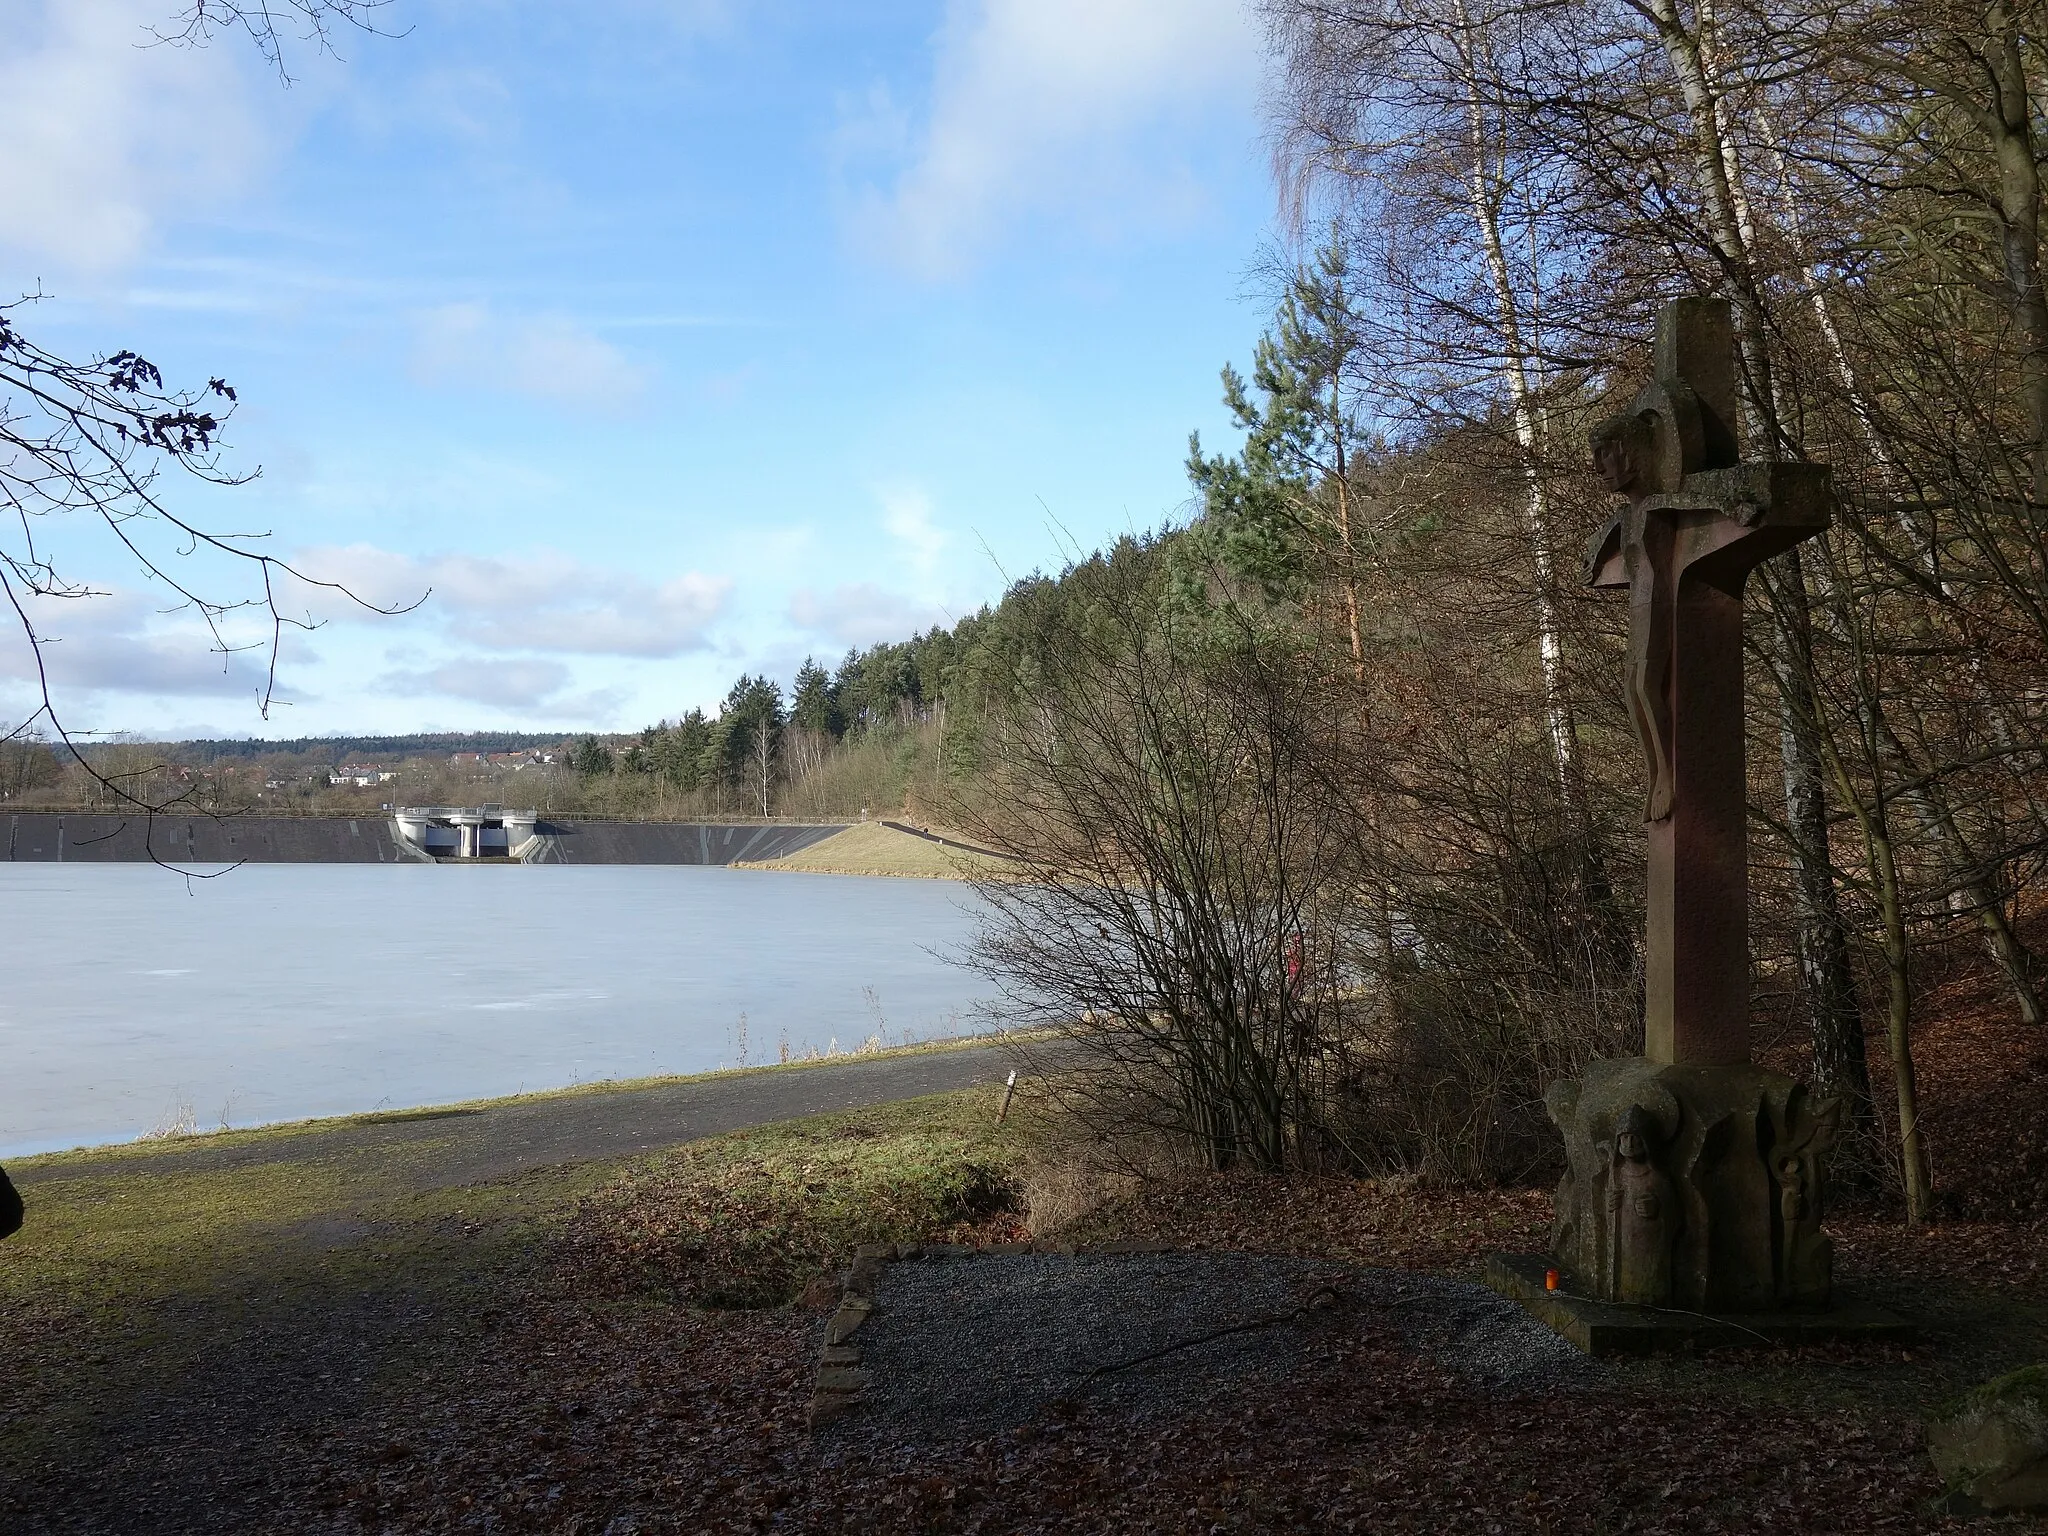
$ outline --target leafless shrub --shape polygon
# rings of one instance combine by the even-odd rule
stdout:
[[[197,1113],[190,1102],[182,1100],[162,1116],[155,1125],[141,1133],[137,1140],[152,1141],[183,1138],[198,1134]]]
[[[1346,992],[1358,984],[1346,948],[1359,923],[1356,810],[1327,771],[1342,712],[1294,638],[1232,606],[1176,611],[1160,566],[1133,543],[1070,574],[1074,592],[1020,617],[1008,689],[992,700],[985,748],[1002,815],[975,817],[974,838],[1032,874],[977,882],[991,915],[979,939],[978,963],[1008,988],[1016,1012],[1086,1047],[1092,1114],[1125,1128],[1186,1139],[1209,1165],[1278,1169],[1341,1158],[1330,1107],[1341,1091]]]

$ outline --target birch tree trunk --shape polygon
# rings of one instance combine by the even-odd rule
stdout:
[[[1539,467],[1539,430],[1516,292],[1501,231],[1500,212],[1503,183],[1491,152],[1478,80],[1482,41],[1470,19],[1465,0],[1456,0],[1457,32],[1452,39],[1462,67],[1467,136],[1467,191],[1495,302],[1503,362],[1523,481],[1524,520],[1535,568],[1538,657],[1544,685],[1546,723],[1555,761],[1561,799],[1581,836],[1591,845],[1590,815],[1579,742],[1565,682],[1552,543],[1552,518]]]

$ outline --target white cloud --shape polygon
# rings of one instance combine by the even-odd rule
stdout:
[[[919,601],[870,583],[841,584],[823,595],[806,588],[793,594],[788,609],[790,619],[803,629],[827,637],[841,646],[865,647],[884,641],[900,641],[949,621],[947,615],[936,605]]]
[[[378,680],[379,690],[404,695],[441,695],[500,707],[530,709],[567,687],[572,678],[571,670],[561,662],[540,658],[505,658],[459,657],[428,669],[392,671]]]
[[[363,544],[305,550],[294,557],[294,567],[307,575],[343,585],[362,599],[388,608],[413,603],[431,590],[424,612],[443,618],[453,638],[485,649],[665,658],[708,647],[705,631],[723,612],[733,586],[729,578],[687,572],[663,581],[597,567],[549,549],[516,556],[443,555],[419,559]],[[349,613],[333,596],[311,598],[325,615],[338,618]]]
[[[0,0],[0,36],[7,40],[0,73],[0,244],[71,270],[94,272],[117,268],[139,257],[160,217],[218,201],[240,189],[257,169],[267,137],[253,118],[242,51],[230,46],[200,49],[147,46],[149,25],[163,26],[174,8],[158,0]]]
[[[856,235],[920,276],[958,273],[1020,218],[1049,215],[1110,225],[1155,220],[1188,202],[1191,188],[1173,141],[1162,135],[1200,114],[1250,103],[1261,53],[1240,0],[953,0],[938,45],[928,118],[914,144],[906,115],[884,88],[845,112],[836,148],[846,162],[872,161],[908,143],[908,161],[885,190],[872,188],[856,199]]]
[[[875,487],[882,530],[895,548],[896,589],[867,581],[841,583],[824,592],[809,588],[797,590],[790,598],[786,614],[799,628],[840,645],[863,647],[884,641],[897,641],[951,620],[935,600],[941,563],[955,535],[937,522],[931,495],[914,484],[892,483]]]
[[[377,691],[403,697],[445,697],[519,713],[544,715],[551,720],[612,723],[628,700],[623,689],[599,689],[573,694],[565,692],[574,678],[568,666],[546,658],[458,656],[436,665],[413,669],[395,669],[380,676],[373,685]]]
[[[485,304],[473,302],[441,306],[418,315],[413,361],[414,372],[423,382],[501,389],[601,410],[617,410],[634,405],[645,391],[650,371],[597,335],[561,316],[500,317]]]
[[[180,615],[161,616],[138,592],[121,591],[84,598],[27,600],[26,605],[43,642],[42,663],[61,714],[82,695],[108,693],[159,696],[242,698],[255,705],[265,689],[269,657],[266,633],[228,631],[227,641],[239,648],[223,653],[203,627]],[[0,628],[0,676],[36,684],[36,659],[17,621]],[[313,660],[309,648],[293,643],[291,659],[295,666]],[[279,701],[288,701],[287,690],[278,689]]]
[[[877,494],[882,506],[884,530],[900,545],[909,566],[928,582],[952,536],[933,522],[933,506],[928,494],[914,487],[893,486],[880,489]]]

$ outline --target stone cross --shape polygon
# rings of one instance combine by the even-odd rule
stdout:
[[[1645,1055],[1654,1063],[1719,1066],[1748,1063],[1747,867],[1743,663],[1743,590],[1751,568],[1825,529],[1830,514],[1827,468],[1792,461],[1738,461],[1735,353],[1728,302],[1694,296],[1669,302],[1660,313],[1651,383],[1590,437],[1595,464],[1607,487],[1628,499],[1593,539],[1586,562],[1586,580],[1595,587],[1628,589],[1630,605],[1627,698],[1647,768],[1648,890],[1645,953]]]

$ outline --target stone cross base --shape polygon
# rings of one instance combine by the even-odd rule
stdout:
[[[1874,1341],[1903,1346],[1917,1342],[1917,1329],[1911,1322],[1883,1308],[1843,1297],[1839,1291],[1826,1311],[1781,1310],[1753,1313],[1707,1313],[1603,1302],[1547,1288],[1547,1255],[1493,1255],[1483,1277],[1493,1290],[1521,1304],[1529,1313],[1591,1356],[1644,1356],[1716,1349]]]
[[[1836,1137],[1840,1108],[1836,1100],[1815,1100],[1792,1077],[1754,1065],[1714,1066],[1660,1064],[1642,1057],[1593,1061],[1579,1080],[1555,1083],[1545,1103],[1564,1136],[1569,1168],[1557,1192],[1552,1251],[1562,1290],[1589,1300],[1706,1312],[1748,1314],[1825,1308],[1831,1299],[1832,1245],[1822,1231],[1824,1156]]]

